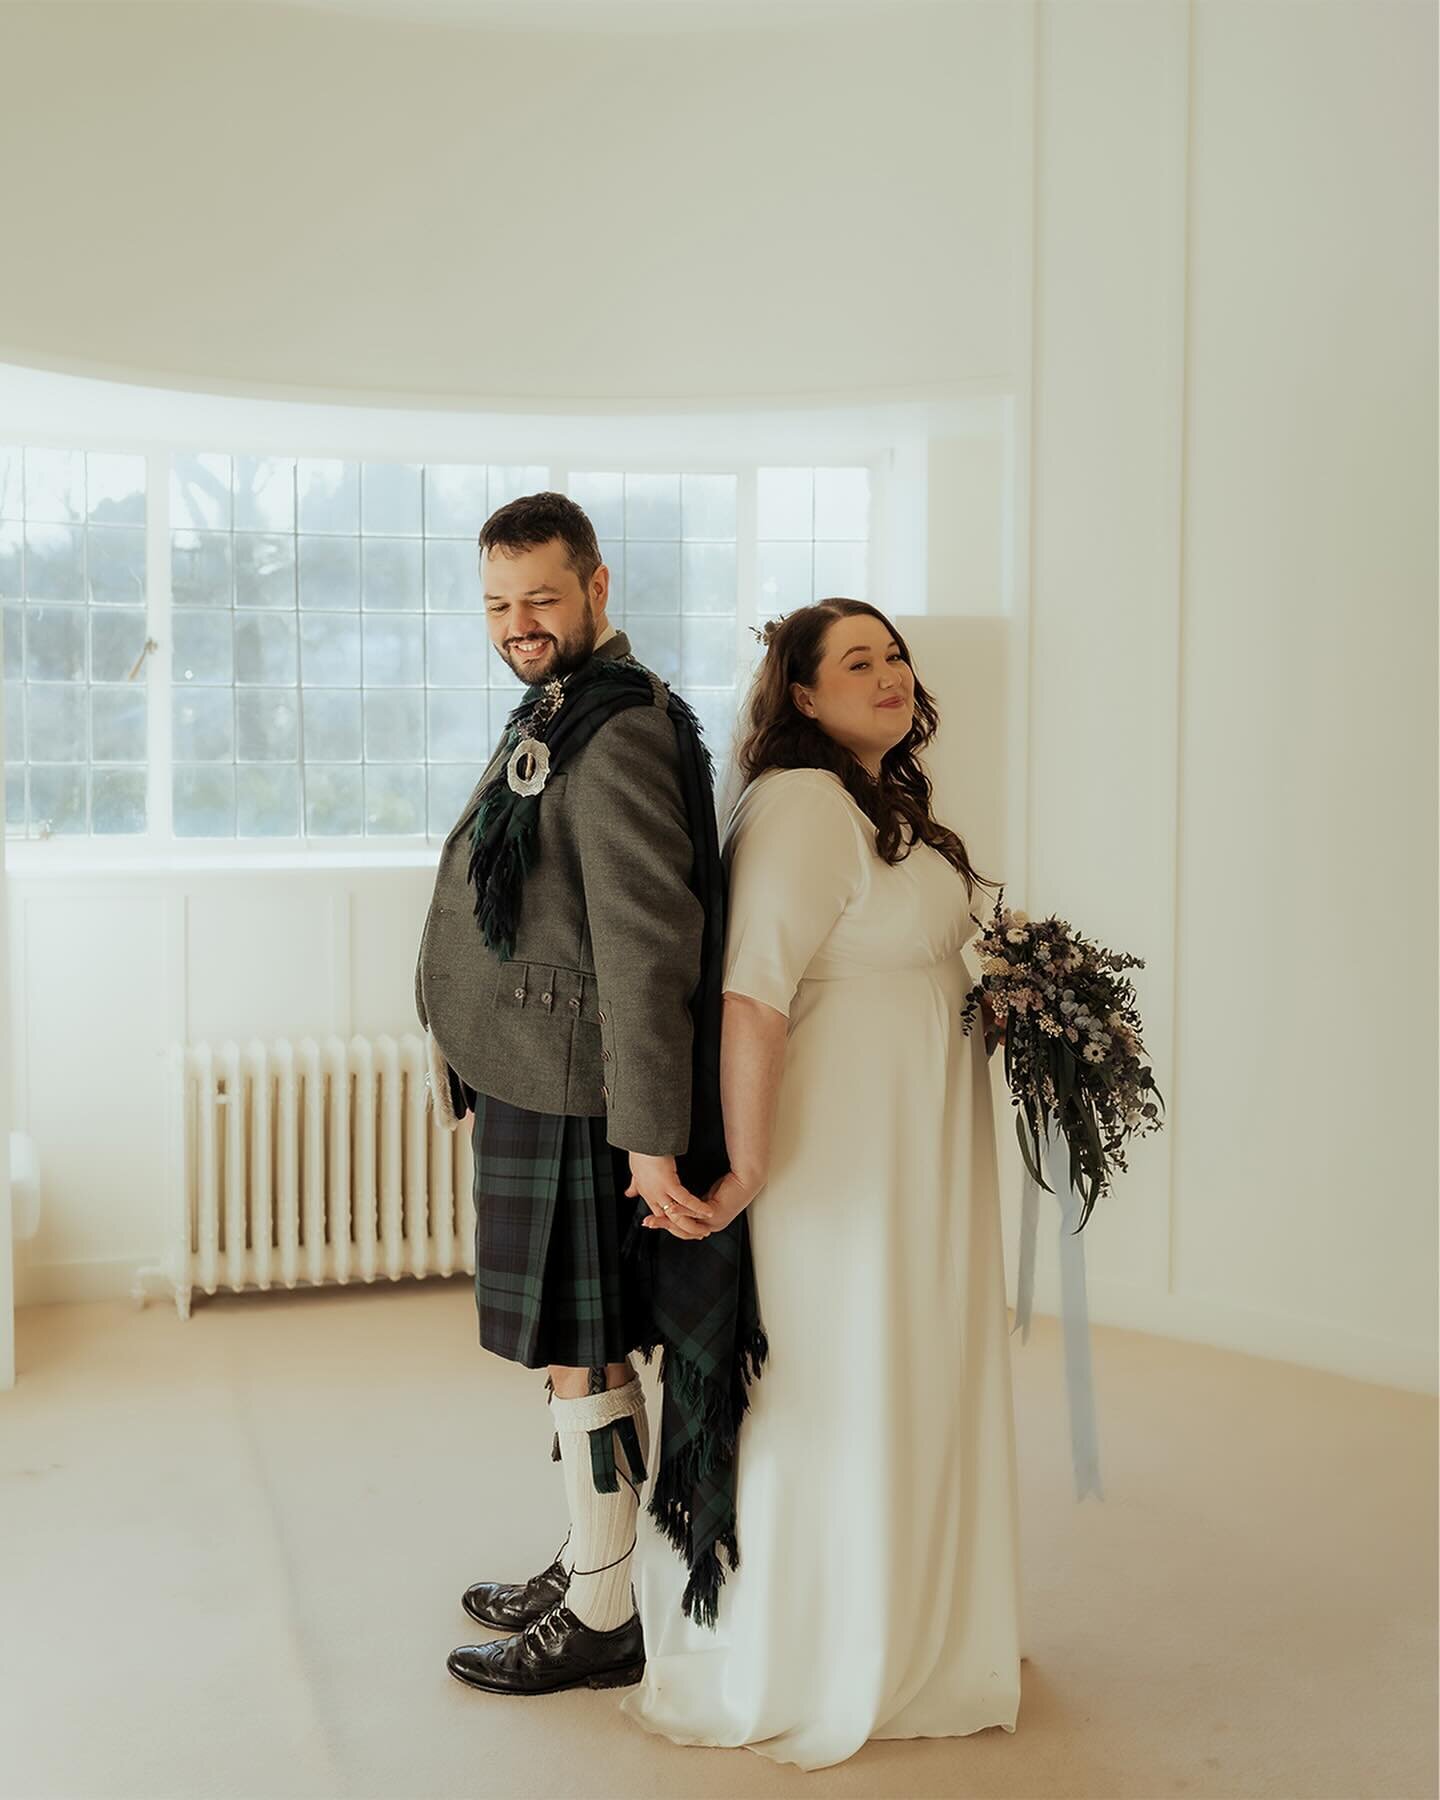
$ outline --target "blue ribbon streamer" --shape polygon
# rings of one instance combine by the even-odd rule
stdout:
[[[1095,1417],[1083,1237],[1074,1231],[1082,1205],[1071,1185],[1068,1170],[1068,1148],[1062,1133],[1051,1127],[1044,1148],[1044,1166],[1060,1207],[1059,1259],[1065,1364],[1077,1502],[1092,1492],[1103,1501]],[[1026,1168],[1022,1195],[1015,1323],[1011,1330],[1021,1330],[1022,1344],[1028,1342],[1033,1300],[1036,1237],[1040,1188]]]

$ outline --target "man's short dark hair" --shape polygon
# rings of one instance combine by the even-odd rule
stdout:
[[[565,543],[568,561],[585,592],[602,560],[593,526],[582,508],[567,496],[550,490],[514,499],[496,510],[482,526],[478,539],[481,553],[496,550],[513,554],[539,547],[558,538]]]

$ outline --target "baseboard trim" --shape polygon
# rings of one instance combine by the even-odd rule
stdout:
[[[139,1271],[153,1267],[154,1258],[137,1256],[40,1263],[16,1262],[16,1309],[32,1305],[134,1300]],[[149,1298],[169,1297],[168,1291],[152,1280],[145,1285]]]
[[[1378,1338],[1322,1321],[1280,1314],[1263,1314],[1204,1298],[1166,1293],[1088,1277],[1087,1293],[1090,1322],[1303,1366],[1371,1383],[1431,1395],[1440,1394],[1440,1370],[1435,1347]],[[1036,1277],[1033,1311],[1036,1315],[1059,1316],[1059,1273],[1052,1269]],[[1009,1289],[1009,1305],[1014,1306],[1013,1277]]]

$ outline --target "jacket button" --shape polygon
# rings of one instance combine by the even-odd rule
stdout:
[[[602,1096],[608,1101],[610,1097],[610,1091],[608,1087],[602,1084]]]
[[[525,996],[525,990],[522,988],[517,988],[514,992],[514,997],[518,1000],[523,1000]]]
[[[611,1059],[610,1051],[602,1049],[601,1056],[602,1054],[602,1061],[607,1062]]]
[[[579,1011],[582,1003],[579,998],[571,998],[568,1004],[572,1010]]]
[[[607,1015],[604,1010],[600,1010],[597,1015],[599,1022],[603,1024],[607,1022]]]
[[[547,992],[542,995],[542,1000],[545,1005],[550,1005],[553,1000],[553,994]]]

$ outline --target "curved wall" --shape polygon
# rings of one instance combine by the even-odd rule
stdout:
[[[933,394],[961,382],[1010,374],[1022,255],[1014,184],[1028,128],[1027,7],[892,5],[794,29],[619,33],[493,29],[270,5],[13,4],[0,7],[0,62],[8,71],[0,137],[4,166],[27,172],[6,194],[11,257],[0,307],[0,360],[181,387],[452,405],[590,405]]]

